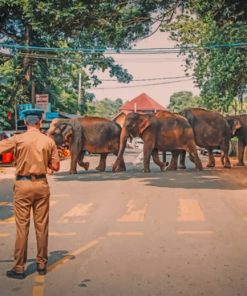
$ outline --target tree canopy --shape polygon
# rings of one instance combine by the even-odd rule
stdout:
[[[33,0],[0,0],[0,41],[16,47],[0,52],[0,76],[5,78],[7,69],[11,68],[11,73],[7,71],[9,76],[1,84],[5,86],[0,91],[0,103],[4,102],[3,97],[8,100],[7,105],[9,109],[13,106],[14,98],[21,100],[25,98],[30,101],[34,80],[36,93],[48,93],[53,106],[63,108],[64,104],[60,102],[60,96],[74,102],[70,111],[74,112],[78,86],[78,75],[80,71],[83,77],[82,85],[83,89],[98,85],[100,81],[95,74],[98,70],[104,71],[109,70],[109,75],[117,77],[118,81],[128,83],[133,77],[120,65],[116,64],[111,56],[104,54],[104,49],[109,48],[119,49],[130,48],[136,40],[149,35],[155,23],[158,27],[176,6],[172,0],[154,1],[142,1],[138,0],[126,1],[107,1],[95,0],[87,1],[75,0],[71,1],[55,0],[43,0],[39,1]],[[91,96],[84,92],[84,101]],[[25,48],[19,49],[15,46],[28,46]],[[37,47],[31,49],[31,45]],[[80,112],[86,112],[83,108]]]
[[[199,96],[195,96],[191,93],[193,92],[185,91],[181,91],[173,94],[170,98],[170,102],[167,109],[173,112],[179,112],[187,108],[198,107],[203,107],[201,99]]]
[[[106,118],[110,119],[119,112],[119,108],[123,105],[123,103],[122,99],[119,98],[113,101],[107,98],[103,99],[105,100],[95,100],[91,102],[88,102],[88,110],[86,114],[90,116],[97,116]]]
[[[189,0],[183,2],[183,12],[176,15],[171,23],[162,28],[171,32],[171,38],[177,41],[178,45],[182,48],[181,52],[186,54],[187,60],[186,59],[187,70],[193,67],[195,80],[201,90],[201,95],[204,103],[207,108],[227,112],[230,105],[236,97],[242,98],[242,95],[246,88],[247,82],[247,46],[236,46],[236,44],[247,42],[247,5],[246,1],[240,0],[236,1],[224,0],[215,1],[193,0]]]
[[[236,96],[241,101],[246,90],[247,74],[246,36],[247,30],[247,2],[243,0],[234,1],[230,0],[209,1],[201,0],[133,0],[129,1],[105,0],[75,0],[71,1],[55,0],[0,0],[0,43],[5,44],[5,48],[0,44],[0,129],[3,125],[2,115],[9,111],[13,111],[13,105],[22,101],[30,102],[35,93],[48,93],[53,107],[62,111],[86,113],[87,100],[92,100],[92,96],[87,90],[92,86],[96,86],[101,83],[97,76],[97,71],[109,71],[109,75],[117,78],[119,82],[128,83],[132,78],[131,74],[125,69],[114,61],[114,55],[106,54],[105,49],[113,48],[117,53],[120,49],[128,49],[134,46],[137,40],[147,37],[162,26],[163,30],[170,31],[172,40],[176,40],[181,52],[186,55],[186,70],[193,69],[194,79],[201,90],[201,96],[205,107],[226,112]],[[81,73],[82,103],[78,108],[77,100],[79,84],[77,80]]]

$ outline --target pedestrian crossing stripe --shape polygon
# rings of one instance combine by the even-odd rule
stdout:
[[[6,237],[10,236],[10,233],[0,233],[0,237]]]
[[[15,216],[13,215],[5,219],[1,220],[0,219],[0,224],[11,224],[15,223]]]
[[[86,221],[86,217],[89,216],[90,213],[93,206],[93,203],[83,204],[84,203],[79,203],[65,214],[63,216],[58,222],[59,223],[66,223],[70,222],[79,223],[85,223]]]
[[[14,224],[15,222],[15,217],[13,213],[10,217],[0,220],[0,224]],[[57,202],[58,201],[52,200],[50,202],[50,207],[54,206]],[[31,213],[31,219],[33,216],[31,211]],[[12,203],[8,203],[11,205],[12,205]],[[1,207],[1,203],[0,205]]]
[[[117,222],[143,222],[145,218],[146,213],[148,208],[148,203],[146,203],[140,206],[139,204],[138,206],[134,200],[129,200],[127,207],[126,213],[121,217],[117,219]]]
[[[199,202],[195,199],[179,199],[177,209],[178,209],[177,214],[177,221],[196,221],[194,222],[204,221],[206,220],[205,216],[200,206]]]
[[[0,201],[0,206],[12,206],[12,202],[2,201]]]

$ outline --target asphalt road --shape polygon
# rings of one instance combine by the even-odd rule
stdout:
[[[243,168],[222,169],[220,165],[215,169],[206,169],[201,172],[196,172],[190,163],[188,169],[162,173],[152,164],[150,174],[142,174],[140,165],[132,165],[137,153],[130,153],[126,156],[127,172],[115,174],[111,173],[111,164],[116,157],[109,157],[107,171],[102,174],[94,170],[98,161],[98,156],[87,157],[90,162],[89,171],[80,170],[78,175],[68,175],[69,160],[63,161],[61,171],[49,177],[51,189],[50,229],[49,244],[49,273],[45,276],[38,276],[35,270],[36,243],[33,226],[30,231],[27,271],[27,276],[23,281],[6,278],[5,272],[12,267],[15,236],[15,227],[12,209],[12,189],[14,177],[14,168],[4,168],[0,173],[0,295],[37,296],[83,295],[90,296],[184,296],[228,296],[247,295],[247,180],[247,167]]]

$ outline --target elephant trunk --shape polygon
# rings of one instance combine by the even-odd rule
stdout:
[[[121,133],[120,138],[119,149],[118,153],[117,158],[113,166],[113,172],[115,172],[119,170],[119,166],[120,164],[123,160],[123,155],[125,150],[128,137],[129,136],[127,131],[126,127],[123,127]]]

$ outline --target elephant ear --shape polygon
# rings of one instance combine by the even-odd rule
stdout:
[[[73,135],[73,128],[71,124],[67,123],[63,123],[61,126],[61,132],[63,136],[64,142],[66,143],[70,143],[72,139]]]
[[[143,117],[141,120],[141,121],[139,125],[139,132],[141,136],[145,130],[151,125],[151,121],[149,117]]]
[[[234,134],[235,136],[236,131],[242,127],[242,125],[238,119],[234,118],[228,118],[227,120],[231,130],[233,136]]]

